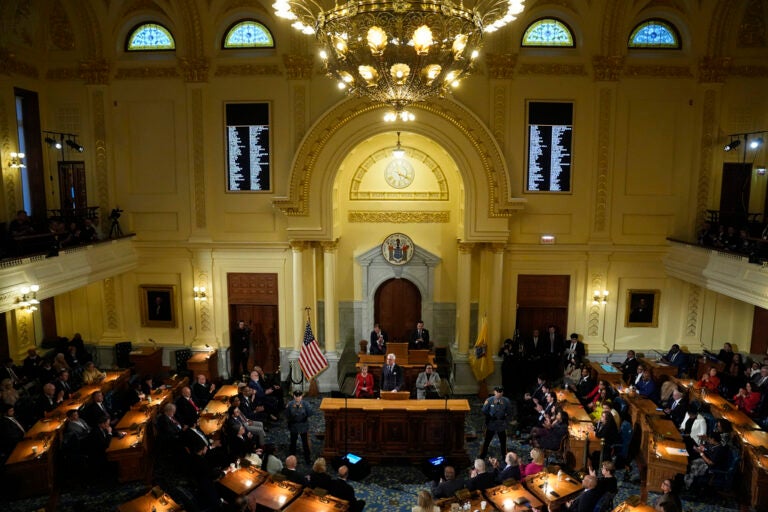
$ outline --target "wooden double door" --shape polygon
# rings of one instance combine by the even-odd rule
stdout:
[[[227,275],[229,310],[229,332],[232,333],[238,327],[238,322],[243,321],[251,330],[251,346],[249,354],[249,367],[260,365],[267,374],[277,372],[280,366],[280,347],[277,274],[269,273],[232,273]],[[234,354],[234,350],[230,350],[230,354]],[[234,360],[231,366],[234,370]]]
[[[416,285],[407,279],[393,278],[381,284],[375,293],[374,306],[374,322],[379,323],[381,327],[388,334],[390,342],[409,342],[411,332],[416,329],[416,324],[421,318],[421,295]]]

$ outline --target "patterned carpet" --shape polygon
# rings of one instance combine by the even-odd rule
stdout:
[[[416,503],[416,495],[420,489],[429,489],[429,478],[416,466],[383,466],[372,466],[371,474],[359,482],[350,482],[355,489],[358,498],[366,500],[365,511],[409,512]],[[63,512],[99,512],[115,510],[118,505],[146,493],[149,488],[141,483],[118,484],[112,479],[87,485],[68,478],[70,482],[62,489],[54,509]],[[467,434],[478,434],[477,438],[470,435],[466,447],[471,459],[477,455],[481,447],[483,424],[483,418],[480,413],[481,403],[475,396],[469,396],[471,410],[466,423]],[[712,497],[705,499],[700,496],[682,495],[685,512],[707,512],[741,510],[737,504]],[[49,495],[31,499],[8,501],[11,489],[0,489],[0,510],[7,512],[33,512],[43,509],[49,501]],[[153,483],[161,486],[178,501],[183,502],[185,483],[160,464],[155,467]],[[267,430],[268,440],[278,446],[278,455],[282,460],[287,455],[288,435],[285,426],[285,420],[281,419]],[[619,470],[617,475],[619,482],[619,492],[615,501],[615,505],[632,495],[639,495],[639,483],[623,482],[623,471]],[[311,419],[311,432],[320,433],[324,432],[324,420],[322,414],[315,414]],[[531,447],[518,440],[512,440],[510,447],[521,454],[527,454]],[[322,449],[322,440],[312,436],[312,456],[318,456]],[[499,456],[498,440],[494,439],[490,449],[490,456]],[[321,398],[306,398],[317,409]],[[653,503],[658,495],[651,492],[649,502]],[[301,463],[299,470],[308,471],[308,467]],[[636,473],[629,478],[640,481]]]

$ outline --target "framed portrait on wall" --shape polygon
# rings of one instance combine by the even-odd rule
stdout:
[[[175,300],[174,287],[169,285],[142,285],[139,287],[140,295],[140,301],[141,323],[142,327],[163,327],[172,328],[176,327]]]
[[[627,291],[625,322],[625,327],[658,327],[658,316],[660,300],[660,290],[647,290],[631,289]]]

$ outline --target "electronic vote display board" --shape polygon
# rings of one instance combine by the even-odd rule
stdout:
[[[530,101],[528,105],[528,136],[525,192],[571,192],[571,177],[573,118],[573,103],[567,102],[538,102]]]

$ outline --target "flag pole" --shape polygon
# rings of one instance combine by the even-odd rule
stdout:
[[[488,388],[486,378],[483,378],[478,384],[478,396],[481,400],[485,400],[488,396]],[[483,316],[483,324],[487,323],[487,312],[485,312]],[[486,349],[486,353],[485,357],[489,357]],[[486,346],[487,344],[487,338],[486,340]],[[481,328],[482,330],[482,325]]]
[[[319,391],[317,383],[314,377],[309,380],[309,389],[306,396],[315,397],[319,395]],[[306,305],[305,310],[307,322],[310,322],[311,318],[311,308]]]

